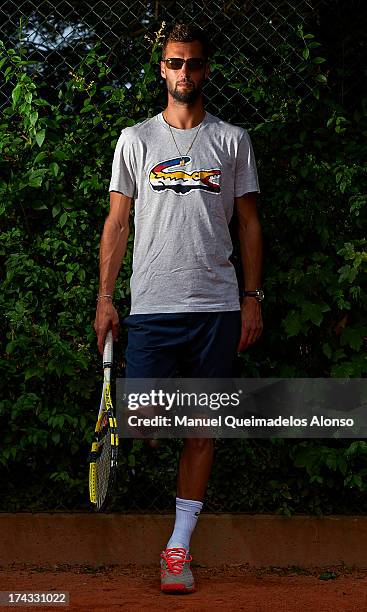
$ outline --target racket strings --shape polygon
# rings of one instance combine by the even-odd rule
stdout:
[[[98,435],[98,447],[96,463],[96,481],[97,503],[97,508],[100,508],[105,500],[110,483],[112,469],[116,463],[116,456],[117,452],[116,443],[116,433],[115,429],[110,427],[110,415],[108,413],[102,418],[101,429]],[[112,439],[114,440],[114,444],[112,443]]]
[[[109,485],[109,481],[111,469],[112,448],[111,439],[111,431],[108,424],[108,415],[103,420],[104,424],[100,433],[98,444],[98,454],[96,462],[96,480],[97,502],[97,506],[100,506],[103,502],[106,496],[107,490]]]

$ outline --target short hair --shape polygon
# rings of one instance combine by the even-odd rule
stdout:
[[[199,41],[202,46],[204,56],[207,60],[211,52],[209,40],[203,30],[194,24],[175,23],[166,34],[163,41],[162,50],[162,57],[165,57],[166,48],[169,42],[190,42]]]

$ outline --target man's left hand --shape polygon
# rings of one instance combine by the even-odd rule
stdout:
[[[237,351],[238,353],[245,350],[249,346],[258,340],[262,332],[263,328],[261,309],[261,304],[254,297],[245,297],[241,306],[241,336]]]

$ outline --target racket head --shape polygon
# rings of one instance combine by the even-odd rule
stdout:
[[[116,478],[116,474],[118,454],[118,442],[117,423],[114,415],[110,389],[110,368],[112,365],[112,334],[110,331],[110,343],[106,337],[103,363],[104,367],[104,380],[101,401],[90,454],[89,463],[89,493],[90,501],[95,510],[99,511],[104,508],[109,497]]]

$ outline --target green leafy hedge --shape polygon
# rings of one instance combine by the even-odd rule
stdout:
[[[88,508],[87,459],[100,391],[100,363],[93,326],[98,278],[98,247],[104,220],[108,211],[108,188],[114,147],[121,129],[158,112],[164,99],[155,66],[159,56],[159,40],[157,36],[142,75],[131,66],[131,89],[108,84],[109,63],[97,47],[90,51],[68,82],[59,88],[57,102],[21,49],[0,48],[0,67],[11,94],[11,105],[3,111],[0,126],[0,219],[0,254],[4,271],[0,299],[1,338],[0,473],[2,485],[1,510]],[[351,113],[341,107],[327,78],[327,63],[316,40],[299,28],[297,41],[289,41],[281,51],[286,58],[288,47],[298,44],[304,59],[298,68],[307,86],[301,91],[293,89],[294,78],[281,66],[270,71],[267,65],[249,66],[240,53],[231,71],[223,69],[219,52],[213,59],[213,71],[223,71],[229,87],[255,102],[265,120],[257,123],[250,131],[257,159],[261,188],[260,210],[265,238],[264,283],[264,333],[262,339],[243,356],[243,376],[365,377],[367,371],[366,272],[367,100],[363,100]],[[353,440],[256,440],[217,441],[217,458],[207,494],[207,507],[216,510],[294,512],[352,512],[365,510],[367,443]],[[114,509],[168,509],[172,506],[180,441],[163,441],[156,450],[139,441],[122,444],[119,481]],[[133,236],[117,284],[116,301],[121,318],[126,314]],[[121,357],[125,339],[123,328],[118,350]],[[94,79],[85,77],[86,69],[94,73]]]

